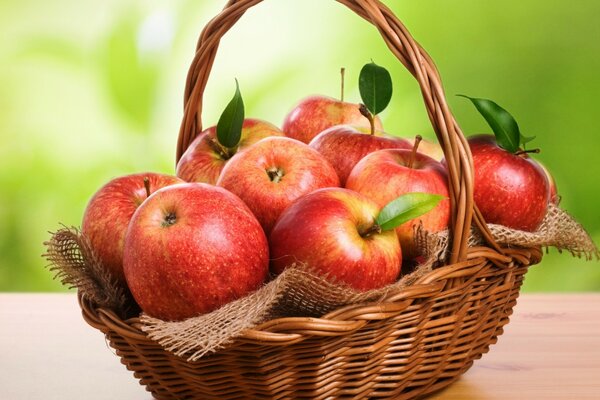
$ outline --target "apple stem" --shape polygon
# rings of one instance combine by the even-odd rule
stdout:
[[[364,238],[368,238],[368,237],[373,235],[377,233],[381,233],[381,226],[380,226],[377,224],[373,224],[368,228],[361,232],[359,232],[360,236]]]
[[[342,103],[344,100],[344,91],[345,73],[345,69],[343,66],[340,71],[341,75],[341,95],[340,97]]]
[[[422,136],[420,135],[416,135],[410,158],[407,165],[407,168],[412,168],[413,166],[416,155],[419,145],[422,140]]]
[[[361,114],[369,120],[371,129],[369,134],[373,135],[375,134],[375,130],[374,117],[365,105],[361,103],[359,106],[359,110]]]
[[[523,155],[529,153],[533,153],[538,154],[540,153],[540,149],[538,148],[534,149],[528,150],[520,150],[514,153],[514,155],[518,155],[516,156]]]
[[[235,149],[233,149],[227,148],[220,143],[219,144],[218,139],[210,137],[207,138],[207,143],[211,149],[217,153],[222,159],[227,160],[231,158],[235,153]]]
[[[375,223],[374,224],[365,230],[359,233],[361,237],[366,238],[371,236],[374,234],[378,234],[382,232],[381,226]]]
[[[144,185],[146,192],[147,197],[149,197],[151,193],[150,186],[150,182],[148,177],[144,177]]]

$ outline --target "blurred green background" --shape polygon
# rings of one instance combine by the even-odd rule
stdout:
[[[225,0],[189,1],[108,0],[104,2],[0,0],[0,237],[0,291],[65,291],[44,267],[42,242],[62,224],[78,226],[88,199],[106,181],[120,175],[145,171],[174,172],[174,151],[180,121],[185,78],[200,29],[225,4]],[[440,0],[386,1],[436,62],[442,76],[450,104],[466,134],[488,131],[484,121],[465,100],[453,95],[461,93],[494,99],[516,117],[524,134],[538,136],[534,144],[542,149],[539,158],[553,171],[564,205],[600,243],[600,215],[596,209],[600,192],[600,122],[598,118],[600,72],[600,1],[581,0],[577,2],[533,0],[523,1]],[[347,100],[359,101],[356,79],[361,66],[372,59],[390,69],[396,86],[392,104],[381,116],[387,131],[402,136],[433,136],[416,82],[391,55],[375,29],[337,2],[318,0],[271,0],[254,7],[223,39],[205,96],[204,122],[213,125],[233,92],[234,76],[239,79],[248,115],[279,123],[297,101],[308,94],[338,95],[340,65],[347,67]],[[526,278],[525,291],[600,291],[600,263],[583,261],[551,250],[541,264],[532,268]]]

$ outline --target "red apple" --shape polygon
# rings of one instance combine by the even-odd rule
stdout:
[[[131,218],[138,207],[148,196],[143,179],[148,178],[149,189],[151,193],[163,187],[184,182],[174,176],[152,173],[139,173],[115,178],[98,190],[90,200],[84,213],[82,225],[82,233],[89,239],[92,248],[104,267],[121,283],[125,283],[123,272],[123,251],[125,234]]]
[[[369,129],[361,130],[363,129],[345,125],[338,125],[330,128],[322,132],[311,141],[309,145],[323,155],[334,167],[340,179],[341,186],[344,186],[350,172],[359,161],[368,154],[374,151],[389,148],[409,149],[413,146],[405,139],[389,136],[383,136],[386,134],[380,132],[376,135],[369,135]]]
[[[492,135],[476,135],[468,138],[473,158],[475,172],[474,179],[474,199],[485,220],[489,223],[500,224],[517,230],[534,231],[539,227],[547,211],[550,194],[550,186],[547,178],[542,168],[526,154],[514,154],[507,151],[498,146],[495,139]]]
[[[150,196],[138,209],[133,216],[126,235],[124,258],[124,272],[132,294],[144,312],[152,316],[166,320],[179,320],[206,313],[258,289],[265,280],[268,273],[268,245],[265,235],[258,222],[244,203],[234,195],[224,189],[201,183],[187,183],[162,189]]]
[[[217,185],[227,189],[241,198],[254,213],[266,232],[268,233],[281,213],[296,199],[319,188],[339,186],[339,180],[333,168],[319,153],[303,143],[293,139],[281,137],[273,137],[261,140],[243,152],[236,154],[224,168],[218,181]]]
[[[392,200],[403,194],[415,192],[421,192],[441,195],[448,198],[447,172],[441,163],[425,155],[415,151],[400,149],[385,149],[371,153],[358,162],[350,174],[346,183],[346,188],[360,193],[372,200],[379,206],[383,207]],[[428,232],[436,232],[446,229],[449,223],[450,211],[449,199],[440,202],[434,209],[414,220],[405,223],[396,228],[396,232],[399,238],[405,260],[419,256],[414,242],[414,227],[420,223]]]
[[[356,289],[363,291],[380,287],[394,282],[399,275],[402,261],[401,250],[394,230],[383,231],[371,230],[375,225],[375,219],[381,209],[376,204],[360,194],[342,188],[329,188],[318,190],[299,199],[283,212],[273,229],[270,236],[271,266],[274,273],[280,273],[287,267],[297,263],[306,264],[311,270],[331,277]]]
[[[435,160],[440,162],[444,159],[444,155],[443,150],[440,145],[436,142],[432,142],[422,138],[418,148],[419,152],[428,156]],[[414,146],[415,140],[414,138],[410,138],[406,140],[410,143],[411,147]]]
[[[335,125],[347,124],[370,129],[370,123],[368,119],[363,116],[359,110],[359,104],[340,101],[333,98],[322,96],[313,96],[303,99],[286,117],[283,124],[283,130],[287,136],[301,141],[305,143],[308,143],[321,132]],[[375,116],[375,129],[382,129],[381,121]]]
[[[245,119],[242,126],[241,138],[238,146],[236,150],[226,149],[218,143],[216,135],[216,125],[208,128],[195,138],[177,164],[177,176],[186,181],[191,182],[202,182],[215,184],[223,168],[230,158],[237,152],[241,151],[262,139],[271,136],[283,136],[284,134],[275,126],[268,122],[256,119]]]

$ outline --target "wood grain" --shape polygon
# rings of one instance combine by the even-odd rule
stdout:
[[[499,342],[456,383],[431,397],[436,400],[469,399],[546,399],[600,399],[600,294],[560,295],[521,295],[514,314]],[[12,400],[31,399],[151,399],[150,395],[120,363],[99,332],[87,326],[81,318],[75,294],[0,294],[0,399]]]
[[[531,400],[540,399],[600,399],[600,295],[594,294],[582,295],[521,295],[513,315],[498,343],[457,382],[446,390],[439,393],[431,398],[436,400],[467,399],[527,399]]]

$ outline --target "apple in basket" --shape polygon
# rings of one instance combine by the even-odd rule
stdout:
[[[543,169],[536,161],[529,157],[529,153],[537,153],[540,149],[524,150],[525,145],[535,138],[525,136],[521,133],[517,123],[510,113],[491,100],[464,96],[469,99],[488,122],[495,135],[476,135],[468,138],[474,166],[474,200],[486,222],[496,224],[523,231],[535,231],[541,224],[547,212],[550,196],[550,184],[547,176]]]
[[[385,148],[412,148],[406,140],[390,136],[378,130],[376,124],[376,115],[385,109],[391,100],[392,90],[392,82],[388,70],[373,63],[365,65],[361,70],[359,78],[359,88],[363,103],[358,107],[365,120],[369,122],[370,131],[360,127],[342,126],[334,126],[322,132],[311,141],[310,145],[322,154],[335,167],[343,187],[350,172],[359,160],[371,152]]]
[[[426,192],[448,197],[447,173],[443,165],[439,162],[417,151],[421,139],[418,135],[412,150],[396,149],[385,149],[374,152],[366,156],[355,166],[347,180],[346,188],[359,192],[372,200],[381,207],[402,194],[413,192]],[[418,224],[422,224],[424,229],[430,232],[438,232],[448,227],[450,215],[450,207],[449,200],[444,200],[439,203],[436,208],[418,218],[407,222],[396,228],[396,232],[399,238],[405,259],[412,259],[419,255],[415,247],[414,230]]]
[[[539,165],[525,153],[512,153],[501,148],[492,135],[477,135],[468,138],[469,145],[472,153],[475,171],[474,182],[474,199],[486,222],[503,225],[515,229],[527,231],[533,231],[538,228],[546,214],[550,197],[550,186],[545,173]]]
[[[327,188],[315,191],[299,199],[283,212],[270,234],[271,267],[274,273],[281,273],[285,268],[295,265],[300,265],[360,291],[364,291],[381,287],[395,282],[400,273],[402,258],[401,248],[394,228],[408,220],[432,209],[441,200],[441,196],[418,193],[413,193],[397,198],[382,209],[378,205],[361,194],[343,188]]]
[[[330,128],[322,132],[311,141],[308,145],[320,153],[329,161],[336,171],[340,180],[340,184],[344,187],[348,176],[353,168],[363,157],[372,152],[377,150],[389,148],[408,149],[412,148],[407,140],[390,136],[386,136],[381,132],[375,133],[378,135],[371,135],[362,128],[345,125],[339,125]]]
[[[96,192],[90,200],[84,213],[82,224],[82,234],[87,237],[94,252],[106,270],[121,283],[125,282],[122,265],[124,241],[127,228],[132,216],[138,207],[148,196],[159,188],[184,182],[173,176],[154,173],[139,173],[115,178],[106,184]]]
[[[300,101],[285,118],[282,128],[286,136],[308,143],[321,132],[333,126],[345,124],[360,127],[369,128],[369,123],[360,112],[358,104],[345,102],[330,97],[322,96],[311,96]],[[377,117],[374,122],[377,129],[382,129],[381,121]]]
[[[244,119],[241,131],[241,136],[238,143],[230,147],[222,144],[219,138],[218,130],[218,126],[213,126],[205,130],[194,139],[177,164],[177,176],[186,181],[191,182],[203,182],[215,184],[223,168],[231,157],[236,153],[245,149],[263,138],[271,136],[283,136],[283,133],[276,127],[268,122],[256,119]]]
[[[270,230],[281,213],[298,198],[319,188],[339,186],[339,180],[335,171],[328,161],[316,151],[300,141],[284,137],[270,137],[262,140],[242,152],[235,155],[228,163],[223,170],[217,184],[237,195],[246,203],[256,216],[267,234]]]
[[[284,120],[282,128],[286,136],[308,143],[321,132],[333,126],[346,124],[361,127],[370,128],[370,122],[364,118],[359,109],[359,104],[347,102],[343,101],[344,83],[344,70],[342,67],[342,88],[341,100],[336,99],[324,96],[310,96],[300,101],[287,115]],[[377,130],[382,128],[381,121],[376,117],[373,122]]]
[[[152,316],[166,320],[179,320],[209,312],[259,288],[267,277],[269,260],[267,239],[259,223],[245,204],[236,196],[222,188],[202,183],[184,183],[159,190],[149,197],[134,213],[126,235],[123,266],[127,283],[133,296],[144,312]]]

